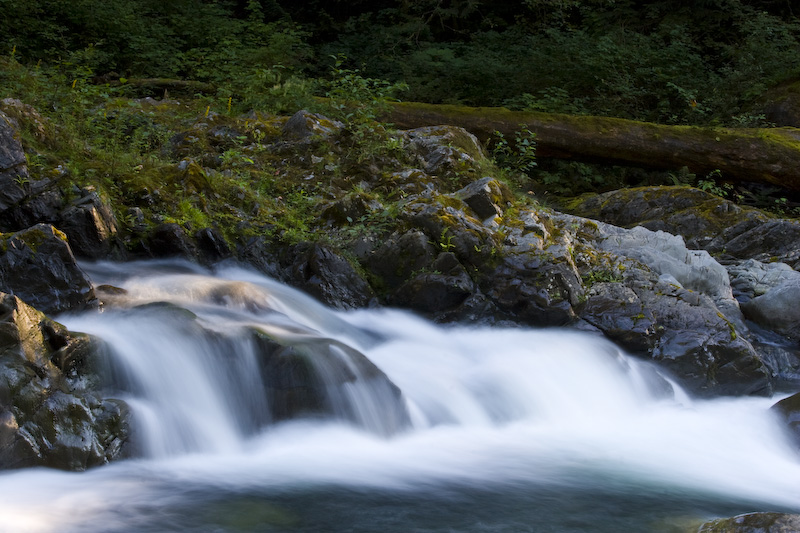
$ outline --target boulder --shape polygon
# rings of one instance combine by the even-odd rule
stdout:
[[[413,274],[421,271],[429,266],[437,256],[437,250],[422,231],[414,229],[402,234],[396,233],[388,237],[384,243],[366,258],[365,265],[373,274],[377,276],[388,289],[395,289],[412,277]]]
[[[296,245],[289,254],[293,259],[290,269],[290,282],[319,300],[332,306],[345,309],[363,307],[367,305],[375,298],[370,286],[350,262],[329,247],[318,244]]]
[[[213,264],[232,257],[233,253],[225,238],[219,231],[214,228],[203,228],[195,233],[195,240],[197,244],[197,250],[201,262],[205,264]]]
[[[27,196],[31,180],[27,168],[27,160],[18,134],[7,115],[0,110],[0,214],[17,204]]]
[[[109,204],[103,201],[93,188],[81,189],[81,196],[72,202],[60,213],[58,227],[67,235],[72,250],[78,257],[95,260],[104,259],[124,259],[125,252],[118,235],[118,225]]]
[[[51,225],[41,224],[10,235],[3,236],[2,247],[3,252],[0,256],[0,290],[14,294],[22,299],[27,303],[48,314],[78,310],[93,307],[96,303],[91,284],[77,263],[64,234]]]
[[[458,173],[469,168],[478,160],[485,158],[485,154],[482,147],[476,137],[462,128],[448,125],[422,127],[405,131],[403,135],[407,140],[406,148],[425,172],[432,175],[441,175],[450,172]]]
[[[468,185],[457,192],[456,196],[468,205],[479,218],[485,219],[501,215],[506,204],[513,200],[513,195],[506,185],[491,177],[486,177]]]
[[[283,420],[301,417],[331,417],[347,420],[363,428],[381,435],[391,435],[408,427],[410,420],[401,391],[371,362],[361,353],[337,341],[312,336],[284,340],[256,331],[255,336],[261,361],[262,376],[268,395],[268,401],[274,419]],[[362,402],[369,402],[371,409],[364,411]]]
[[[81,470],[108,462],[122,455],[128,436],[127,408],[121,401],[103,398],[96,392],[97,380],[92,371],[92,363],[100,354],[100,345],[90,337],[72,333],[14,296],[0,292],[0,468],[17,468],[31,466],[47,466],[70,470]]]
[[[183,227],[176,223],[164,223],[153,228],[147,237],[146,242],[146,251],[153,257],[161,258],[166,257],[179,257],[187,259],[195,259],[197,255],[196,247],[194,243],[187,234]]]
[[[785,426],[787,435],[794,444],[797,449],[800,450],[800,393],[797,393],[778,402],[771,407],[771,411],[777,414]]]
[[[308,141],[314,138],[328,138],[340,132],[345,126],[340,122],[332,120],[322,115],[309,112],[305,110],[300,110],[293,115],[284,125],[282,131],[282,135],[286,140],[293,141]]]
[[[594,219],[625,228],[631,228],[638,225],[653,230],[660,230],[683,237],[688,248],[703,249],[727,259],[755,259],[762,262],[782,261],[795,267],[800,261],[800,221],[774,218],[756,209],[741,207],[727,200],[700,190],[686,187],[642,187],[615,191],[597,195],[585,195],[562,206],[570,213]]]

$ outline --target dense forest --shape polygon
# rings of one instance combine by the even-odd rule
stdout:
[[[235,105],[293,106],[292,99],[307,93],[323,94],[334,65],[358,71],[367,78],[408,86],[401,98],[414,101],[497,106],[555,112],[612,116],[670,124],[764,125],[765,118],[754,105],[767,89],[800,76],[800,15],[789,0],[556,0],[527,0],[501,3],[482,0],[393,0],[371,1],[316,0],[307,2],[280,0],[178,0],[167,2],[148,0],[2,0],[0,25],[3,53],[25,63],[56,67],[70,77],[112,80],[136,78],[179,78],[213,83],[223,100],[233,95]]]

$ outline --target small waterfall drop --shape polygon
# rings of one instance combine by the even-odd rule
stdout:
[[[137,458],[76,475],[38,470],[0,474],[0,516],[21,531],[48,533],[52,531],[375,531],[482,531],[480,523],[501,531],[551,530],[566,531],[672,530],[677,514],[698,517],[756,509],[800,510],[800,461],[767,409],[774,400],[766,398],[691,399],[652,365],[632,358],[598,336],[561,330],[537,330],[435,325],[403,312],[389,310],[333,311],[276,282],[236,267],[210,273],[185,264],[89,265],[94,282],[123,288],[103,312],[59,317],[72,330],[95,334],[108,345],[108,389],[129,404],[134,414]],[[291,527],[264,510],[276,506],[294,518]],[[241,515],[258,517],[251,527],[232,517]],[[83,512],[73,513],[78,500]]]

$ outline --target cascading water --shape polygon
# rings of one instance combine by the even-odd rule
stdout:
[[[219,531],[683,531],[707,517],[757,510],[800,511],[800,460],[766,409],[775,399],[692,400],[648,364],[631,359],[600,337],[565,331],[436,326],[398,311],[333,312],[295,291],[253,273],[231,268],[211,274],[187,265],[149,263],[89,266],[92,279],[126,289],[104,312],[60,317],[70,329],[95,334],[108,345],[109,387],[129,404],[134,415],[136,458],[77,474],[35,469],[0,474],[0,531],[26,532]]]

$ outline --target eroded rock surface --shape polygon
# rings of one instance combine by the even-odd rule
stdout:
[[[72,333],[15,297],[0,292],[0,468],[17,468],[31,466],[47,466],[71,470],[81,470],[113,460],[122,454],[128,437],[127,408],[123,402],[104,398],[95,391],[96,378],[89,367],[102,348],[88,336]]]

